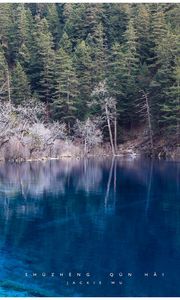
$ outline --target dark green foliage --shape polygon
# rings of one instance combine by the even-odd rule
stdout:
[[[136,108],[137,100],[143,92],[147,95],[151,111],[151,117],[153,133],[161,134],[171,132],[177,136],[179,129],[179,31],[178,23],[179,15],[179,4],[148,4],[102,3],[98,4],[84,3],[79,4],[65,3],[38,3],[24,4],[23,3],[0,4],[0,96],[1,100],[11,99],[16,105],[26,100],[32,95],[46,104],[49,117],[60,120],[65,120],[71,127],[76,118],[85,119],[92,113],[92,109],[88,105],[92,97],[92,92],[99,83],[105,80],[110,94],[117,102],[117,126],[132,127],[141,123],[141,116]]]
[[[161,121],[166,129],[166,134],[172,134],[177,138],[178,144],[179,142],[179,137],[180,131],[179,133],[180,127],[179,129],[180,117],[180,62],[179,57],[176,61],[176,64],[173,70],[173,75],[172,79],[173,79],[171,86],[166,89],[166,95],[167,93],[166,99],[161,107],[161,111],[162,115],[160,122]]]
[[[12,99],[13,103],[18,104],[22,104],[22,102],[30,99],[30,88],[27,76],[24,71],[22,67],[19,62],[18,62],[14,69],[13,69],[11,77],[11,81]]]
[[[7,83],[7,68],[8,68],[6,59],[5,58],[4,52],[1,46],[0,49],[0,98],[1,102],[3,100],[7,100],[8,98],[8,93],[7,88],[8,90]]]
[[[78,94],[78,83],[72,59],[68,53],[61,47],[56,54],[55,64],[54,89],[54,93],[52,106],[53,116],[56,119],[61,119],[65,121],[69,124],[71,124],[76,115]]]
[[[91,93],[93,89],[93,63],[91,54],[91,47],[84,41],[79,41],[75,50],[74,63],[76,67],[76,71],[79,84],[79,98],[80,100],[78,104],[78,116],[81,120],[85,115],[88,115],[88,110],[87,105],[89,101]]]
[[[9,44],[11,35],[12,25],[12,14],[11,16],[12,10],[12,4],[6,3],[5,4],[1,4],[0,11],[0,29],[1,27],[0,33],[0,37],[1,45],[4,51],[5,50],[7,54],[8,52]]]
[[[65,32],[64,32],[61,39],[60,40],[59,45],[60,43],[60,47],[64,49],[67,53],[72,54],[72,44],[69,38],[67,33]]]
[[[53,87],[54,77],[54,64],[55,54],[53,48],[53,41],[51,33],[50,34],[47,21],[45,18],[41,19],[37,17],[35,29],[33,36],[32,52],[31,67],[31,71],[30,75],[32,83],[33,89],[38,95],[40,99],[44,102],[48,104],[52,101],[52,94],[54,86]]]

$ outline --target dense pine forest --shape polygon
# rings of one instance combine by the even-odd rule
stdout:
[[[7,159],[14,157],[19,158],[32,157],[34,153],[48,147],[54,145],[58,141],[68,141],[83,144],[83,150],[86,154],[95,146],[108,144],[113,155],[119,153],[119,145],[123,144],[131,131],[135,136],[141,135],[150,154],[154,153],[160,140],[164,142],[163,147],[177,148],[179,136],[179,114],[180,68],[179,45],[179,32],[180,8],[178,4],[110,4],[106,3],[96,4],[54,4],[41,3],[24,4],[9,3],[0,5],[0,148]],[[47,156],[55,156],[59,155],[53,152]]]

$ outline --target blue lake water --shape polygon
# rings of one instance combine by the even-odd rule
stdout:
[[[99,160],[89,159],[87,160],[70,160],[26,163],[18,164],[7,163],[0,165],[0,296],[167,296],[180,296],[180,204],[179,163],[165,161],[105,159]]]

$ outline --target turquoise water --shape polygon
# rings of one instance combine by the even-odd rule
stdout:
[[[105,159],[99,160],[89,159],[87,160],[69,160],[12,164],[8,163],[0,165],[0,296],[168,296],[180,296],[180,201],[179,178],[179,163],[163,161]]]

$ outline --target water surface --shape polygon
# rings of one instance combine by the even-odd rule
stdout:
[[[90,159],[86,160],[71,160],[40,162],[36,162],[17,164],[0,164],[0,296],[180,296],[180,211],[179,164],[175,162],[140,160],[115,160],[107,159],[101,160]]]

